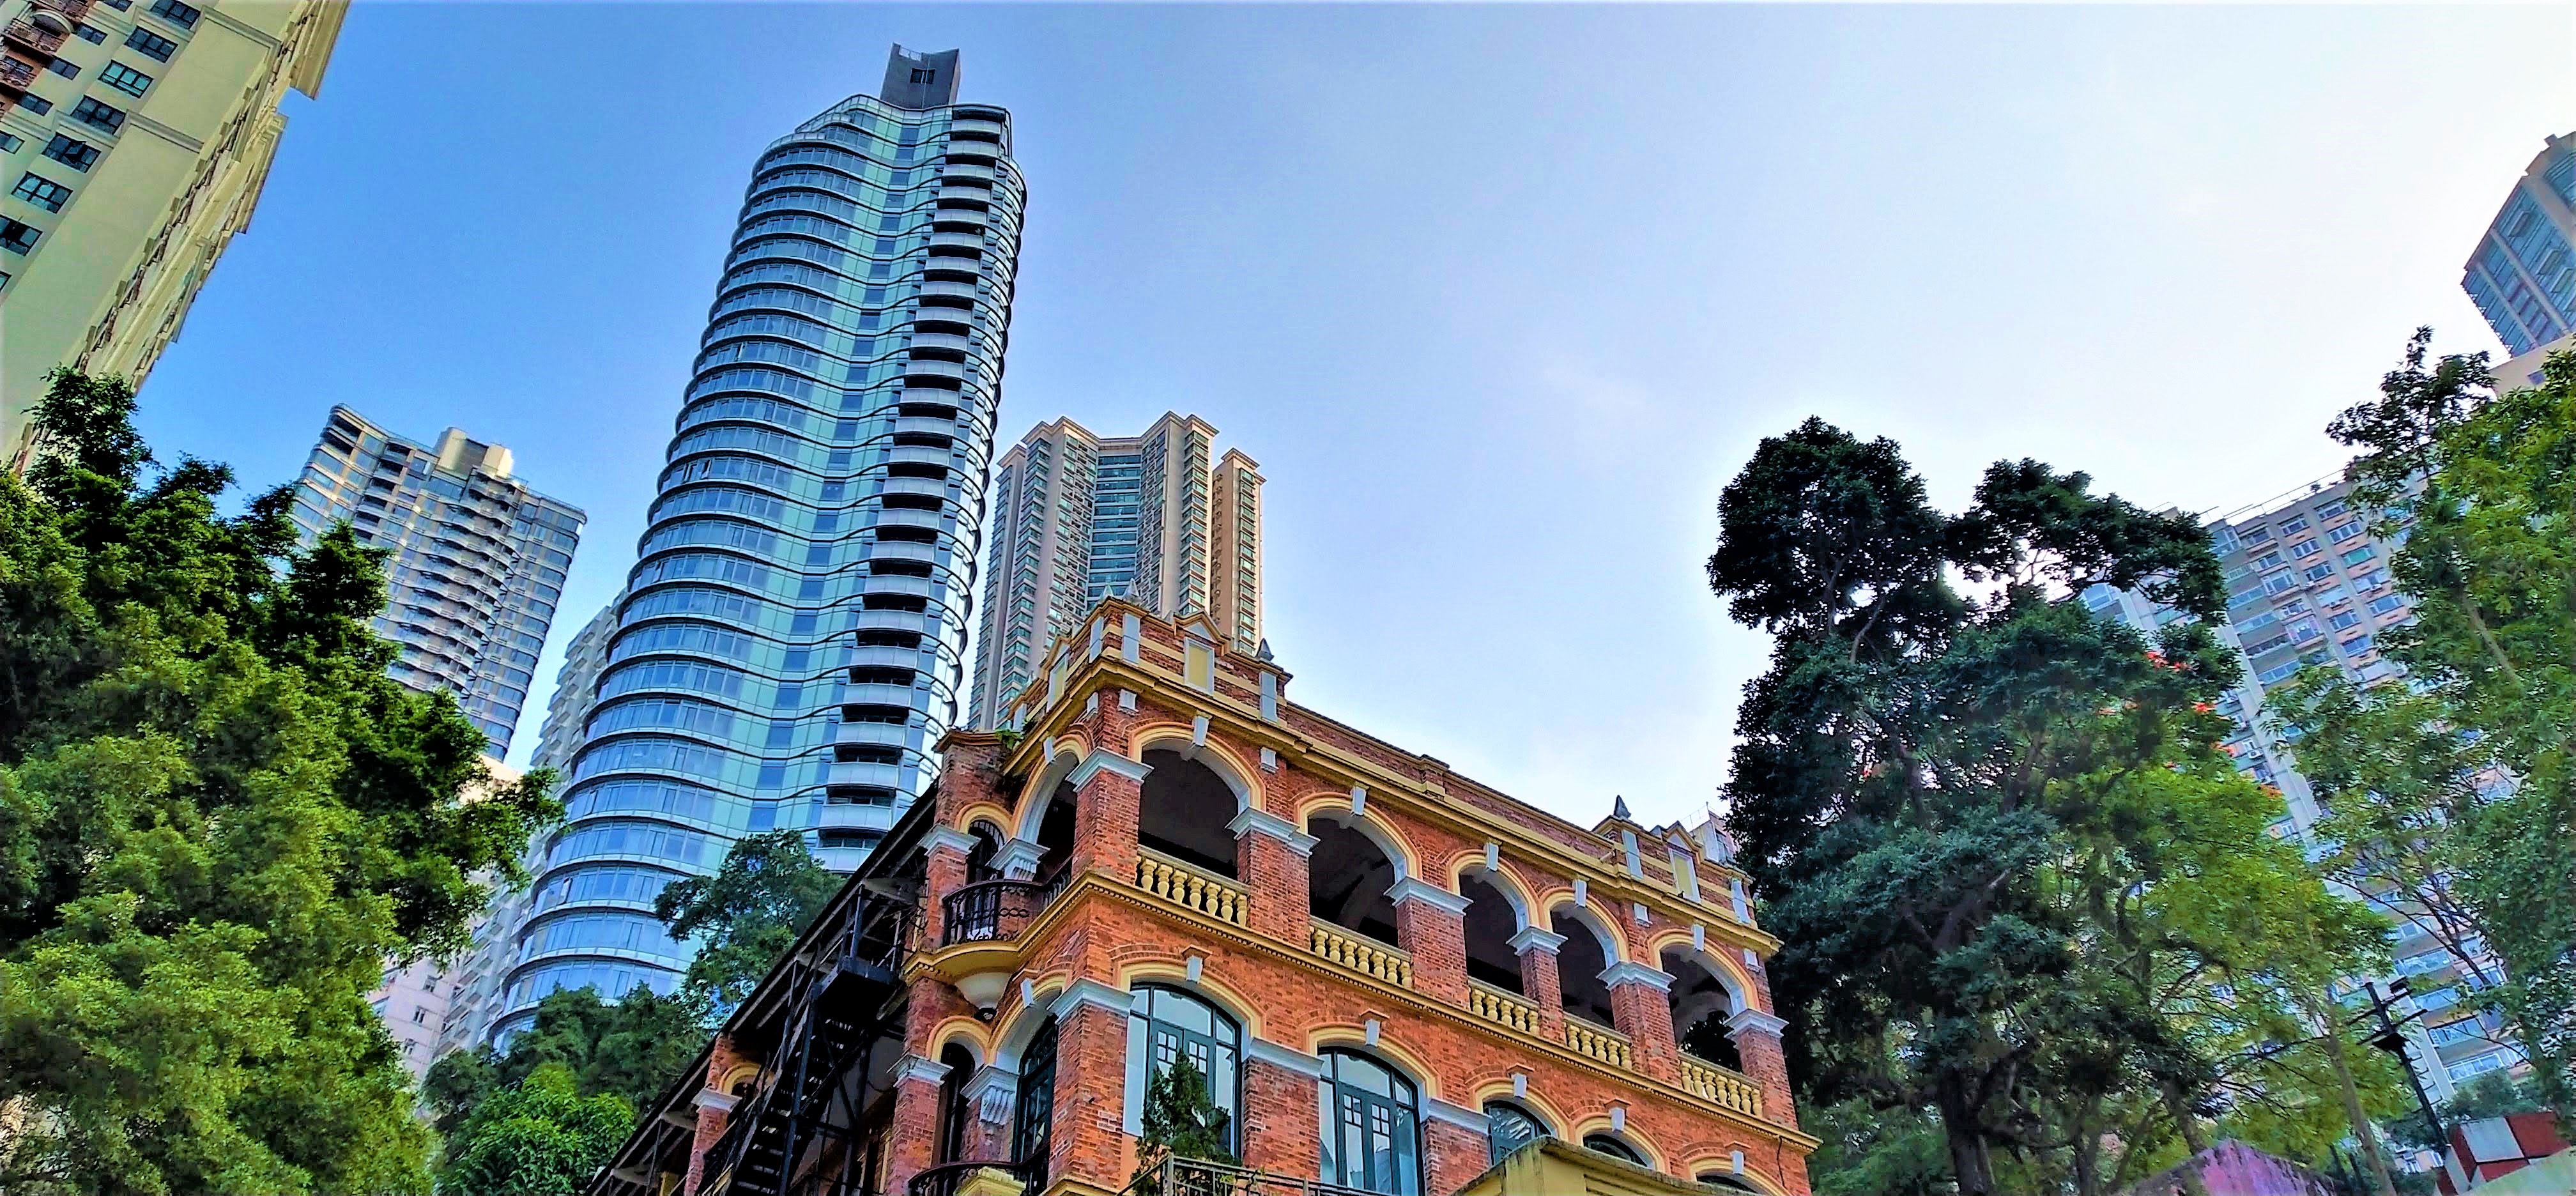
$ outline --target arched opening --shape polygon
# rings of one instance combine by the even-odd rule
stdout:
[[[1235,837],[1228,827],[1240,807],[1234,791],[1223,776],[1205,764],[1170,750],[1156,749],[1146,751],[1143,762],[1151,769],[1142,785],[1139,816],[1139,845],[1217,875],[1232,878],[1237,874]]]
[[[1459,894],[1469,902],[1464,916],[1467,969],[1470,978],[1513,993],[1526,995],[1519,954],[1509,942],[1520,927],[1519,915],[1500,890],[1480,873],[1470,871],[1459,876]]]
[[[1668,950],[1661,954],[1662,969],[1673,977],[1669,995],[1677,1044],[1684,1053],[1731,1070],[1742,1071],[1742,1060],[1732,1035],[1729,1017],[1741,1007],[1737,997],[1718,974],[1692,951]]]
[[[1035,875],[1041,881],[1055,876],[1070,859],[1075,837],[1077,792],[1069,780],[1059,783],[1039,821],[1036,842],[1041,852]]]
[[[1021,1053],[1021,1068],[1016,1094],[1011,1155],[1029,1181],[1031,1191],[1043,1189],[1049,1165],[1058,1025],[1056,1018],[1048,1017]]]
[[[1140,986],[1131,997],[1127,1082],[1130,1110],[1140,1124],[1152,1085],[1185,1058],[1200,1076],[1211,1104],[1224,1115],[1223,1144],[1228,1152],[1240,1152],[1241,1029],[1234,1019],[1190,992],[1158,986]]]
[[[941,1050],[938,1061],[947,1070],[941,1079],[935,1161],[939,1163],[959,1162],[966,1158],[967,1134],[973,1118],[973,1110],[965,1092],[965,1087],[976,1067],[972,1054],[961,1044],[951,1043]]]
[[[1523,1106],[1507,1101],[1493,1101],[1485,1103],[1484,1110],[1488,1120],[1489,1164],[1497,1164],[1512,1151],[1551,1133],[1543,1120]]]
[[[1323,1053],[1324,1075],[1318,1085],[1321,1125],[1321,1172],[1325,1182],[1389,1196],[1419,1196],[1422,1192],[1418,1102],[1415,1087],[1407,1078],[1369,1056],[1348,1050],[1328,1049]]]
[[[1608,986],[1600,977],[1610,961],[1603,943],[1589,923],[1562,909],[1551,914],[1551,931],[1564,939],[1558,953],[1560,998],[1565,1012],[1606,1028],[1616,1024]]]
[[[1720,1172],[1710,1172],[1697,1175],[1697,1182],[1724,1191],[1757,1192],[1761,1191],[1736,1176]]]
[[[978,821],[968,833],[973,841],[967,857],[966,883],[972,884],[1001,878],[1001,873],[994,863],[1001,846],[1001,836],[991,824]]]
[[[1598,1132],[1584,1136],[1582,1143],[1584,1148],[1642,1166],[1648,1165],[1642,1153],[1621,1139],[1611,1134]]]
[[[1388,893],[1398,878],[1395,862],[1379,844],[1354,826],[1319,815],[1310,820],[1306,831],[1318,840],[1308,859],[1311,915],[1392,946],[1398,943],[1395,907]]]

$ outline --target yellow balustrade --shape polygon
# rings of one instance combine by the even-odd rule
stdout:
[[[1411,986],[1412,968],[1410,959],[1402,951],[1380,945],[1328,923],[1317,921],[1311,924],[1309,948],[1312,952],[1327,961],[1371,977],[1406,987]]]
[[[1140,849],[1137,870],[1137,885],[1149,893],[1230,924],[1244,924],[1245,891],[1241,887],[1184,863]]]
[[[1760,1088],[1747,1077],[1730,1069],[1685,1054],[1680,1061],[1684,1088],[1694,1095],[1755,1117],[1762,1116],[1762,1094]]]
[[[1522,998],[1472,980],[1469,985],[1468,1002],[1470,1010],[1480,1016],[1511,1029],[1534,1036],[1540,1032],[1540,1013],[1536,1005]]]
[[[1568,1045],[1579,1053],[1617,1068],[1626,1069],[1632,1066],[1631,1048],[1627,1039],[1613,1031],[1592,1026],[1570,1015],[1565,1022]]]

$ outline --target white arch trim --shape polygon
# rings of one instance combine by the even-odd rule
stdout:
[[[1242,776],[1222,751],[1209,751],[1176,728],[1162,725],[1145,734],[1135,745],[1135,752],[1140,761],[1149,750],[1169,750],[1189,761],[1205,766],[1223,781],[1234,795],[1237,811],[1254,808],[1253,788],[1249,780]]]
[[[1551,907],[1548,911],[1551,921],[1561,912],[1591,933],[1602,950],[1606,964],[1614,965],[1626,961],[1620,938],[1600,915],[1585,905],[1577,904],[1569,898]]]

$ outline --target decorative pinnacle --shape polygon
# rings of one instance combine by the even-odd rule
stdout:
[[[1622,796],[1614,796],[1614,804],[1613,817],[1622,820],[1633,820],[1629,809]]]

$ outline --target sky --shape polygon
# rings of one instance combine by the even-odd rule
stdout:
[[[2576,16],[2566,7],[2399,8],[682,5],[358,3],[316,100],[289,97],[289,129],[251,228],[234,241],[142,395],[142,428],[160,450],[226,461],[259,487],[293,478],[336,402],[423,441],[451,425],[514,450],[519,475],[591,516],[513,756],[530,752],[564,642],[623,582],[753,159],[774,137],[880,78],[888,44],[963,51],[963,100],[1008,106],[1030,195],[1001,408],[1004,443],[1061,414],[1104,434],[1133,432],[1167,409],[1202,415],[1266,474],[1265,628],[1297,701],[1587,825],[1622,795],[1646,822],[1695,818],[1719,798],[1740,687],[1766,666],[1768,638],[1730,623],[1703,580],[1721,491],[1760,442],[1811,415],[1901,444],[1941,505],[1960,509],[1986,463],[2033,456],[2146,506],[2224,513],[2340,468],[2325,422],[2370,395],[2416,325],[2434,325],[2441,352],[2498,348],[2458,288],[2461,264],[2546,135],[2576,130]]]

